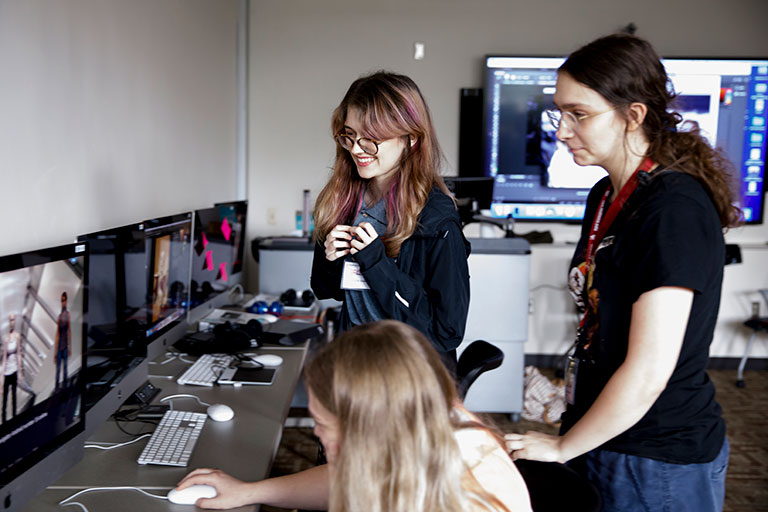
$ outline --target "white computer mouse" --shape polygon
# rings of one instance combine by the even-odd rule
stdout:
[[[196,484],[181,490],[171,489],[167,495],[168,500],[172,503],[186,505],[193,505],[201,498],[212,498],[217,496],[217,490],[212,486],[204,484]]]
[[[273,323],[277,321],[278,317],[272,314],[258,314],[256,319],[263,323]]]
[[[279,366],[283,363],[283,359],[281,356],[270,354],[261,354],[261,355],[252,356],[252,360],[265,366],[270,367],[275,367]]]
[[[230,420],[234,417],[234,413],[233,409],[228,406],[224,404],[211,404],[207,409],[207,413],[210,418],[215,421],[221,422]]]

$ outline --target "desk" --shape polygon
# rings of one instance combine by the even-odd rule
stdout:
[[[165,364],[156,364],[165,359],[161,357],[149,366],[150,381],[162,390],[154,402],[165,396],[184,393],[197,395],[203,403],[227,403],[235,412],[235,416],[230,422],[216,422],[207,420],[187,468],[145,465],[139,465],[136,461],[146,443],[145,439],[113,450],[86,449],[82,461],[72,468],[60,479],[27,505],[25,512],[60,512],[59,501],[84,488],[95,487],[130,486],[139,487],[153,494],[164,495],[186,474],[197,467],[217,467],[241,479],[249,481],[265,479],[268,475],[280,441],[283,426],[306,354],[309,342],[292,347],[263,347],[257,352],[281,355],[284,360],[271,386],[215,386],[211,388],[199,386],[178,385],[175,380],[189,365],[177,359]],[[174,505],[167,501],[152,498],[135,491],[116,491],[92,492],[76,498],[93,512],[103,510],[116,511],[195,510],[188,506]],[[88,441],[111,442],[123,442],[133,439],[119,430],[113,420],[105,422]],[[205,408],[192,399],[173,399],[175,409],[204,412]],[[128,423],[122,425],[130,432],[149,432],[154,428],[149,424]],[[235,509],[246,511],[259,510],[257,505]]]

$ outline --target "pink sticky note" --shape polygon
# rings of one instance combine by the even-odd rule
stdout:
[[[205,233],[202,233],[203,247],[205,249],[207,247],[208,243],[207,237]]]
[[[206,254],[206,264],[207,270],[212,271],[214,268],[212,251],[208,251]]]
[[[222,221],[221,229],[224,236],[225,240],[229,241],[232,230],[226,218]]]
[[[219,273],[221,277],[221,281],[227,282],[228,278],[226,268],[226,263],[221,263],[219,269]]]

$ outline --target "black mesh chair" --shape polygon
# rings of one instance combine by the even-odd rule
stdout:
[[[469,345],[462,353],[458,360],[456,374],[459,396],[463,399],[472,383],[476,381],[479,376],[488,371],[499,367],[502,363],[504,359],[504,354],[499,348],[483,340],[476,340]]]
[[[563,464],[520,459],[514,461],[525,482],[529,492],[533,512],[561,512],[565,510],[572,512],[600,512],[603,508],[602,499],[598,491],[587,479],[570,467]]]

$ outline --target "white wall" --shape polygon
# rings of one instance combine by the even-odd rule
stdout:
[[[294,229],[294,212],[301,207],[302,188],[311,188],[313,201],[327,179],[334,149],[329,126],[331,110],[337,105],[350,83],[361,74],[383,68],[407,74],[419,84],[432,110],[437,132],[447,158],[445,174],[456,175],[460,87],[482,87],[482,59],[485,54],[505,53],[565,55],[586,42],[635,22],[639,35],[650,40],[663,56],[765,56],[768,39],[763,20],[768,18],[768,3],[764,0],[735,0],[730,2],[599,0],[564,1],[560,0],[397,0],[350,3],[346,0],[261,0],[251,3],[249,181],[249,237],[284,234]],[[531,270],[534,305],[525,352],[552,354],[563,352],[573,339],[573,313],[570,300],[564,291],[566,270],[572,248],[563,245],[534,247]],[[758,287],[768,287],[768,250],[745,250],[745,263],[727,269],[721,319],[712,355],[741,355],[747,334],[740,325],[749,313],[750,298]],[[764,245],[768,238],[768,226],[741,228],[728,234],[728,241]],[[520,224],[518,232],[551,229],[558,243],[577,240],[577,226]],[[426,59],[413,61],[413,43],[418,41],[426,44]],[[257,283],[255,265],[249,256],[249,284],[254,289]],[[274,213],[274,223],[270,223],[268,213]]]
[[[79,234],[192,209],[236,198],[236,52],[237,0],[0,0],[0,218],[3,222],[0,255],[69,242]]]

